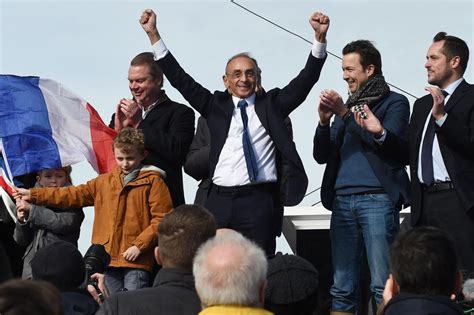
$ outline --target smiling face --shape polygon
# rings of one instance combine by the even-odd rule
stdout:
[[[115,146],[114,149],[114,153],[115,159],[123,174],[127,175],[140,165],[141,161],[146,157],[146,154],[141,154],[137,148],[129,150],[123,150],[122,148]]]
[[[161,92],[162,81],[162,77],[154,78],[150,73],[148,65],[144,64],[142,65],[130,66],[128,74],[129,86],[131,92],[138,104],[144,107],[145,109],[152,104],[157,100]]]
[[[246,98],[252,95],[255,91],[257,83],[257,68],[254,62],[249,58],[244,56],[240,56],[231,60],[228,64],[226,68],[226,74],[223,76],[224,84],[228,90],[232,95],[242,99]]]
[[[374,65],[369,65],[365,70],[360,61],[360,55],[357,53],[349,53],[344,55],[343,56],[342,63],[343,75],[343,79],[347,82],[349,90],[352,93],[356,92],[360,88],[367,82],[374,73]]]

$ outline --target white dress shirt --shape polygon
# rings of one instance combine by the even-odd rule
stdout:
[[[250,184],[246,162],[244,155],[242,138],[243,126],[240,110],[237,106],[240,99],[233,96],[234,109],[227,137],[224,145],[221,151],[212,180],[216,185],[223,186],[237,186]],[[275,146],[267,132],[261,123],[255,111],[255,93],[253,95],[245,99],[248,104],[246,111],[248,118],[248,130],[257,163],[258,173],[257,180],[252,184],[266,182],[273,182],[277,180],[277,173],[275,165]]]
[[[443,159],[441,153],[438,140],[436,133],[435,134],[433,145],[433,163],[434,181],[450,181],[449,175]],[[452,83],[444,89],[448,94],[444,100],[445,106],[449,100],[451,96],[459,85],[459,84],[465,79],[461,78],[456,81]],[[421,155],[422,151],[420,146],[418,161],[418,177],[421,183],[423,183],[422,176],[422,170]],[[426,119],[422,135],[421,144],[423,143],[427,127],[430,119],[432,115],[430,110],[430,112]],[[434,121],[440,128],[446,119],[448,114],[446,113],[441,119]]]

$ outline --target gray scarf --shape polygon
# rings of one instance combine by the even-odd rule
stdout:
[[[130,182],[137,178],[143,165],[141,163],[140,165],[128,174],[124,176],[124,185],[126,185]]]
[[[365,85],[358,89],[355,93],[351,94],[347,100],[345,105],[354,112],[355,106],[362,106],[366,103],[370,108],[380,100],[384,98],[390,91],[389,87],[384,78],[382,74],[378,74],[368,81]]]

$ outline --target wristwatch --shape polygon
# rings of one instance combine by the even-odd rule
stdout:
[[[378,135],[374,135],[375,140],[376,139],[380,139],[386,135],[386,131],[383,127],[382,133]]]

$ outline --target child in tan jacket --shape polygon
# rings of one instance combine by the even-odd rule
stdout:
[[[124,289],[132,290],[148,286],[153,263],[153,251],[157,243],[157,230],[159,221],[172,209],[172,203],[168,189],[163,180],[165,173],[157,167],[140,164],[147,154],[144,145],[144,137],[142,131],[131,128],[125,128],[118,135],[114,141],[113,148],[114,154],[118,167],[109,173],[102,174],[82,185],[57,188],[47,188],[26,190],[18,188],[15,197],[37,204],[63,208],[94,206],[95,213],[92,236],[92,244],[103,244],[111,257],[111,262],[105,273],[105,282],[110,294]]]

